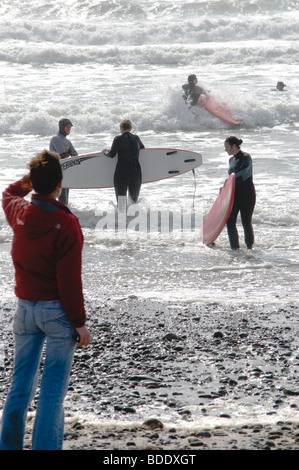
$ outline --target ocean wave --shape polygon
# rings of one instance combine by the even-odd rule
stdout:
[[[1,0],[0,13],[2,17],[24,18],[31,19],[43,17],[46,21],[55,18],[62,18],[66,19],[79,18],[87,20],[90,19],[138,19],[142,21],[148,21],[153,18],[155,19],[172,17],[183,18],[187,16],[216,15],[223,15],[228,14],[232,17],[243,15],[261,14],[286,13],[298,9],[298,0],[260,0],[256,1],[242,0],[196,0],[192,1],[188,0],[178,0],[174,2],[170,0],[148,2],[148,0],[141,0],[137,2],[133,0],[89,0],[82,2],[58,2],[55,0],[15,0],[12,2],[9,0]]]
[[[115,45],[138,46],[154,44],[199,44],[209,42],[226,42],[270,39],[275,40],[289,40],[298,36],[298,15],[288,15],[282,16],[276,15],[269,17],[265,16],[243,17],[195,17],[185,18],[178,21],[176,17],[170,20],[163,19],[144,22],[128,20],[114,23],[108,22],[106,23],[74,20],[70,21],[66,29],[64,20],[57,18],[45,23],[39,20],[13,20],[9,22],[3,17],[0,24],[0,40],[23,41],[27,42],[57,44],[64,44],[76,46],[88,46]]]
[[[43,102],[38,102],[26,109],[22,108],[17,104],[7,104],[0,106],[0,133],[22,135],[30,134],[44,136],[54,135],[57,131],[58,118],[64,115],[72,116],[77,133],[90,135],[102,133],[113,134],[119,123],[119,116],[128,114],[128,106],[126,101],[116,107],[95,103],[91,105],[81,106],[72,102],[68,104],[52,104],[46,108]],[[200,129],[225,129],[231,127],[201,108],[197,107],[191,110],[186,106],[181,97],[180,91],[174,88],[161,97],[159,106],[152,107],[148,103],[143,106],[133,106],[130,112],[131,119],[140,132],[146,132],[150,129],[154,132],[196,131]],[[227,87],[220,87],[212,93],[227,102],[234,116],[244,121],[243,127],[272,127],[285,123],[291,123],[299,120],[299,104],[288,100],[282,102],[274,100],[270,92],[268,98],[259,101],[254,94],[247,98],[241,93],[237,94],[234,90]]]
[[[216,65],[220,63],[252,65],[269,63],[286,64],[299,62],[299,47],[286,41],[273,44],[270,40],[265,41],[239,42],[223,44],[213,43],[185,45],[177,44],[172,47],[165,45],[122,46],[116,45],[94,46],[66,46],[62,44],[39,43],[8,41],[2,43],[0,54],[0,61],[15,64],[29,64],[35,66],[44,66],[56,64],[76,64],[80,65],[85,64],[136,65],[164,65],[183,66],[191,64]]]
[[[65,4],[54,1],[34,0],[34,7],[31,1],[16,0],[13,4],[7,0],[2,0],[0,7],[0,40],[1,44],[0,61],[15,64],[31,64],[35,66],[57,64],[83,64],[87,63],[120,65],[132,64],[139,65],[157,64],[174,65],[186,65],[194,63],[212,64],[225,63],[230,64],[243,63],[247,64],[280,63],[295,63],[299,60],[298,35],[298,1],[266,0],[258,2],[240,0],[156,2],[122,0],[106,1],[91,0],[83,2],[69,2]]]
[[[126,47],[159,46],[167,45],[174,48],[178,45],[186,47],[202,46],[208,43],[230,44],[241,41],[245,44],[249,41],[262,41],[266,39],[274,41],[294,41],[294,48],[298,33],[298,21],[299,15],[294,2],[286,2],[284,9],[282,2],[268,0],[258,4],[251,2],[230,0],[214,2],[155,2],[105,1],[72,2],[66,6],[52,1],[35,0],[36,7],[32,7],[32,2],[22,1],[11,3],[2,0],[0,8],[0,40],[5,49],[7,42],[13,45],[17,44],[20,49],[37,45],[37,56],[43,44],[44,51],[51,47],[59,49],[59,45],[82,48],[91,46],[98,47],[102,46],[119,48],[120,52]],[[85,50],[87,61],[89,55]],[[267,5],[273,6],[268,10]]]

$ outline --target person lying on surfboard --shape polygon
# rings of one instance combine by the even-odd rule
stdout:
[[[187,83],[182,86],[183,94],[183,99],[191,106],[193,106],[197,104],[200,96],[203,95],[207,95],[206,91],[201,87],[197,85],[198,81],[196,75],[192,74],[188,76],[188,83]]]

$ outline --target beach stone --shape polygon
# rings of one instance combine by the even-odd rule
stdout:
[[[188,438],[189,445],[193,447],[197,447],[204,446],[204,443],[197,438],[191,437],[192,438]]]
[[[172,333],[166,333],[168,334],[164,335],[163,340],[171,341],[175,340],[179,340],[180,339],[176,334]]]
[[[201,432],[196,432],[196,436],[198,437],[202,437],[209,438],[212,436],[210,432],[206,431],[199,431]]]
[[[240,375],[238,378],[238,380],[247,380],[248,378],[248,376],[246,375]]]
[[[159,420],[155,418],[151,418],[143,422],[143,426],[145,426],[151,429],[157,429],[155,428],[162,429],[164,428],[164,427],[163,423]]]
[[[124,408],[120,405],[115,405],[114,408],[115,411],[122,411],[123,409]]]
[[[275,447],[275,443],[272,441],[266,441],[265,443],[265,447],[268,448],[270,448]]]
[[[81,423],[77,421],[77,422],[74,423],[72,427],[77,430],[81,430],[85,428],[84,427]]]
[[[79,434],[77,432],[73,431],[74,432],[70,431],[68,431],[64,433],[64,439],[75,439],[79,437]]]
[[[223,338],[224,335],[223,334],[221,331],[216,331],[213,335],[214,338]]]
[[[271,431],[273,432],[269,432],[268,437],[270,439],[277,439],[282,437],[283,436],[283,432],[277,431]]]
[[[234,386],[238,385],[238,382],[232,379],[229,379],[229,382],[228,382],[230,386]]]
[[[149,436],[149,438],[154,440],[155,439],[159,438],[159,434],[156,432],[152,434]]]
[[[127,406],[129,407],[125,407],[121,410],[124,412],[127,413],[136,413],[136,409],[132,407]]]
[[[244,338],[248,337],[248,334],[246,333],[242,333],[238,336],[240,336],[240,338]]]
[[[161,380],[155,378],[143,375],[136,375],[129,377],[129,380],[138,382],[143,381],[154,382],[158,382]]]
[[[285,389],[284,392],[286,395],[291,396],[299,396],[299,389],[293,390],[289,389]]]

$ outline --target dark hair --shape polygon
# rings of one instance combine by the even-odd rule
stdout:
[[[53,192],[62,179],[62,169],[60,163],[60,158],[58,154],[44,150],[32,159],[29,165],[30,173],[30,179],[34,190],[39,194],[43,196],[47,196]]]
[[[232,136],[228,137],[225,141],[226,142],[231,146],[236,145],[238,149],[239,147],[240,149],[240,145],[244,142],[243,141],[242,139],[238,139],[238,138],[234,136]]]
[[[190,84],[193,83],[196,78],[197,78],[195,74],[192,74],[188,76],[188,81]]]

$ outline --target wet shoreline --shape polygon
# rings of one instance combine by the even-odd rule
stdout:
[[[292,451],[299,450],[299,423],[279,422],[270,425],[256,424],[237,427],[233,426],[219,426],[191,431],[178,429],[174,427],[165,428],[159,420],[147,420],[142,425],[120,426],[102,426],[89,424],[85,419],[81,420],[75,417],[66,419],[63,450],[114,451],[163,451],[172,452],[177,450],[182,451],[192,451],[206,450],[210,451],[229,450],[249,450],[253,451],[264,450],[282,450]],[[25,440],[24,448],[30,450],[32,422],[29,418]]]

